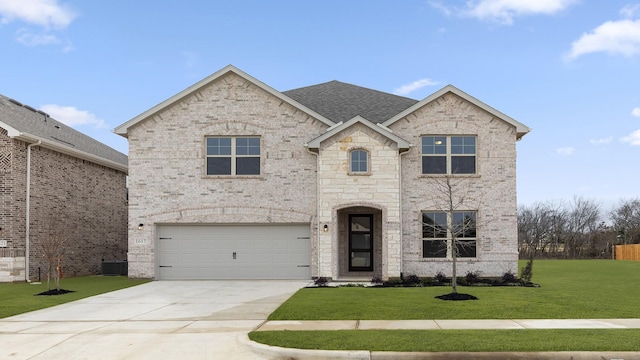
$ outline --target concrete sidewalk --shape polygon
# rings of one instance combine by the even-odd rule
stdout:
[[[636,329],[640,328],[640,319],[524,319],[520,320],[354,320],[326,321],[267,321],[255,330],[260,331],[273,331],[288,330],[292,331],[329,330],[397,330],[401,329],[412,330],[478,330],[501,329]]]

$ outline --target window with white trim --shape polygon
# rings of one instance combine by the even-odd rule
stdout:
[[[349,168],[350,173],[368,173],[369,169],[368,162],[369,156],[368,151],[360,149],[356,149],[351,151],[350,152],[350,170]]]
[[[455,211],[452,213],[437,211],[424,211],[422,214],[422,226],[423,258],[452,258],[452,234],[456,240],[456,245],[457,257],[462,258],[473,258],[477,257],[477,231],[476,227],[477,211]],[[452,229],[448,229],[449,217],[451,218]]]
[[[206,138],[206,175],[260,175],[260,158],[261,150],[260,137],[221,137],[214,136]]]
[[[445,175],[462,174],[476,174],[476,155],[477,151],[476,146],[477,140],[476,136],[422,136],[422,144],[421,148],[422,162],[422,174],[441,174]]]

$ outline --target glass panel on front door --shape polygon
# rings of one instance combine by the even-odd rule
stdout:
[[[373,231],[372,227],[373,219],[373,215],[368,214],[366,215],[349,215],[349,271],[373,271]]]

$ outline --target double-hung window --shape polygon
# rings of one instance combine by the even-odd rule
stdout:
[[[259,137],[206,137],[206,167],[207,175],[260,175],[260,155],[261,153]]]
[[[476,223],[477,213],[474,211],[454,211],[453,213],[434,211],[426,211],[422,213],[422,226],[423,258],[452,258],[452,238],[455,237],[456,245],[457,257],[462,258],[475,258],[477,255],[477,234]],[[449,222],[453,228],[449,229]]]
[[[422,156],[422,174],[441,174],[445,175],[458,174],[476,174],[476,155],[477,151],[476,146],[476,136],[422,136],[422,144],[421,148]]]

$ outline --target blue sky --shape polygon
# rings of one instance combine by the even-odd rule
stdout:
[[[62,0],[0,0],[0,93],[51,114],[55,118],[123,152],[127,152],[127,140],[112,133],[112,129],[230,63],[280,91],[336,80],[418,99],[422,99],[449,83],[534,129],[518,143],[518,203],[528,205],[538,201],[570,199],[575,195],[597,200],[607,208],[619,200],[640,197],[640,2],[580,0],[410,0],[236,1],[120,0],[98,1]]]

